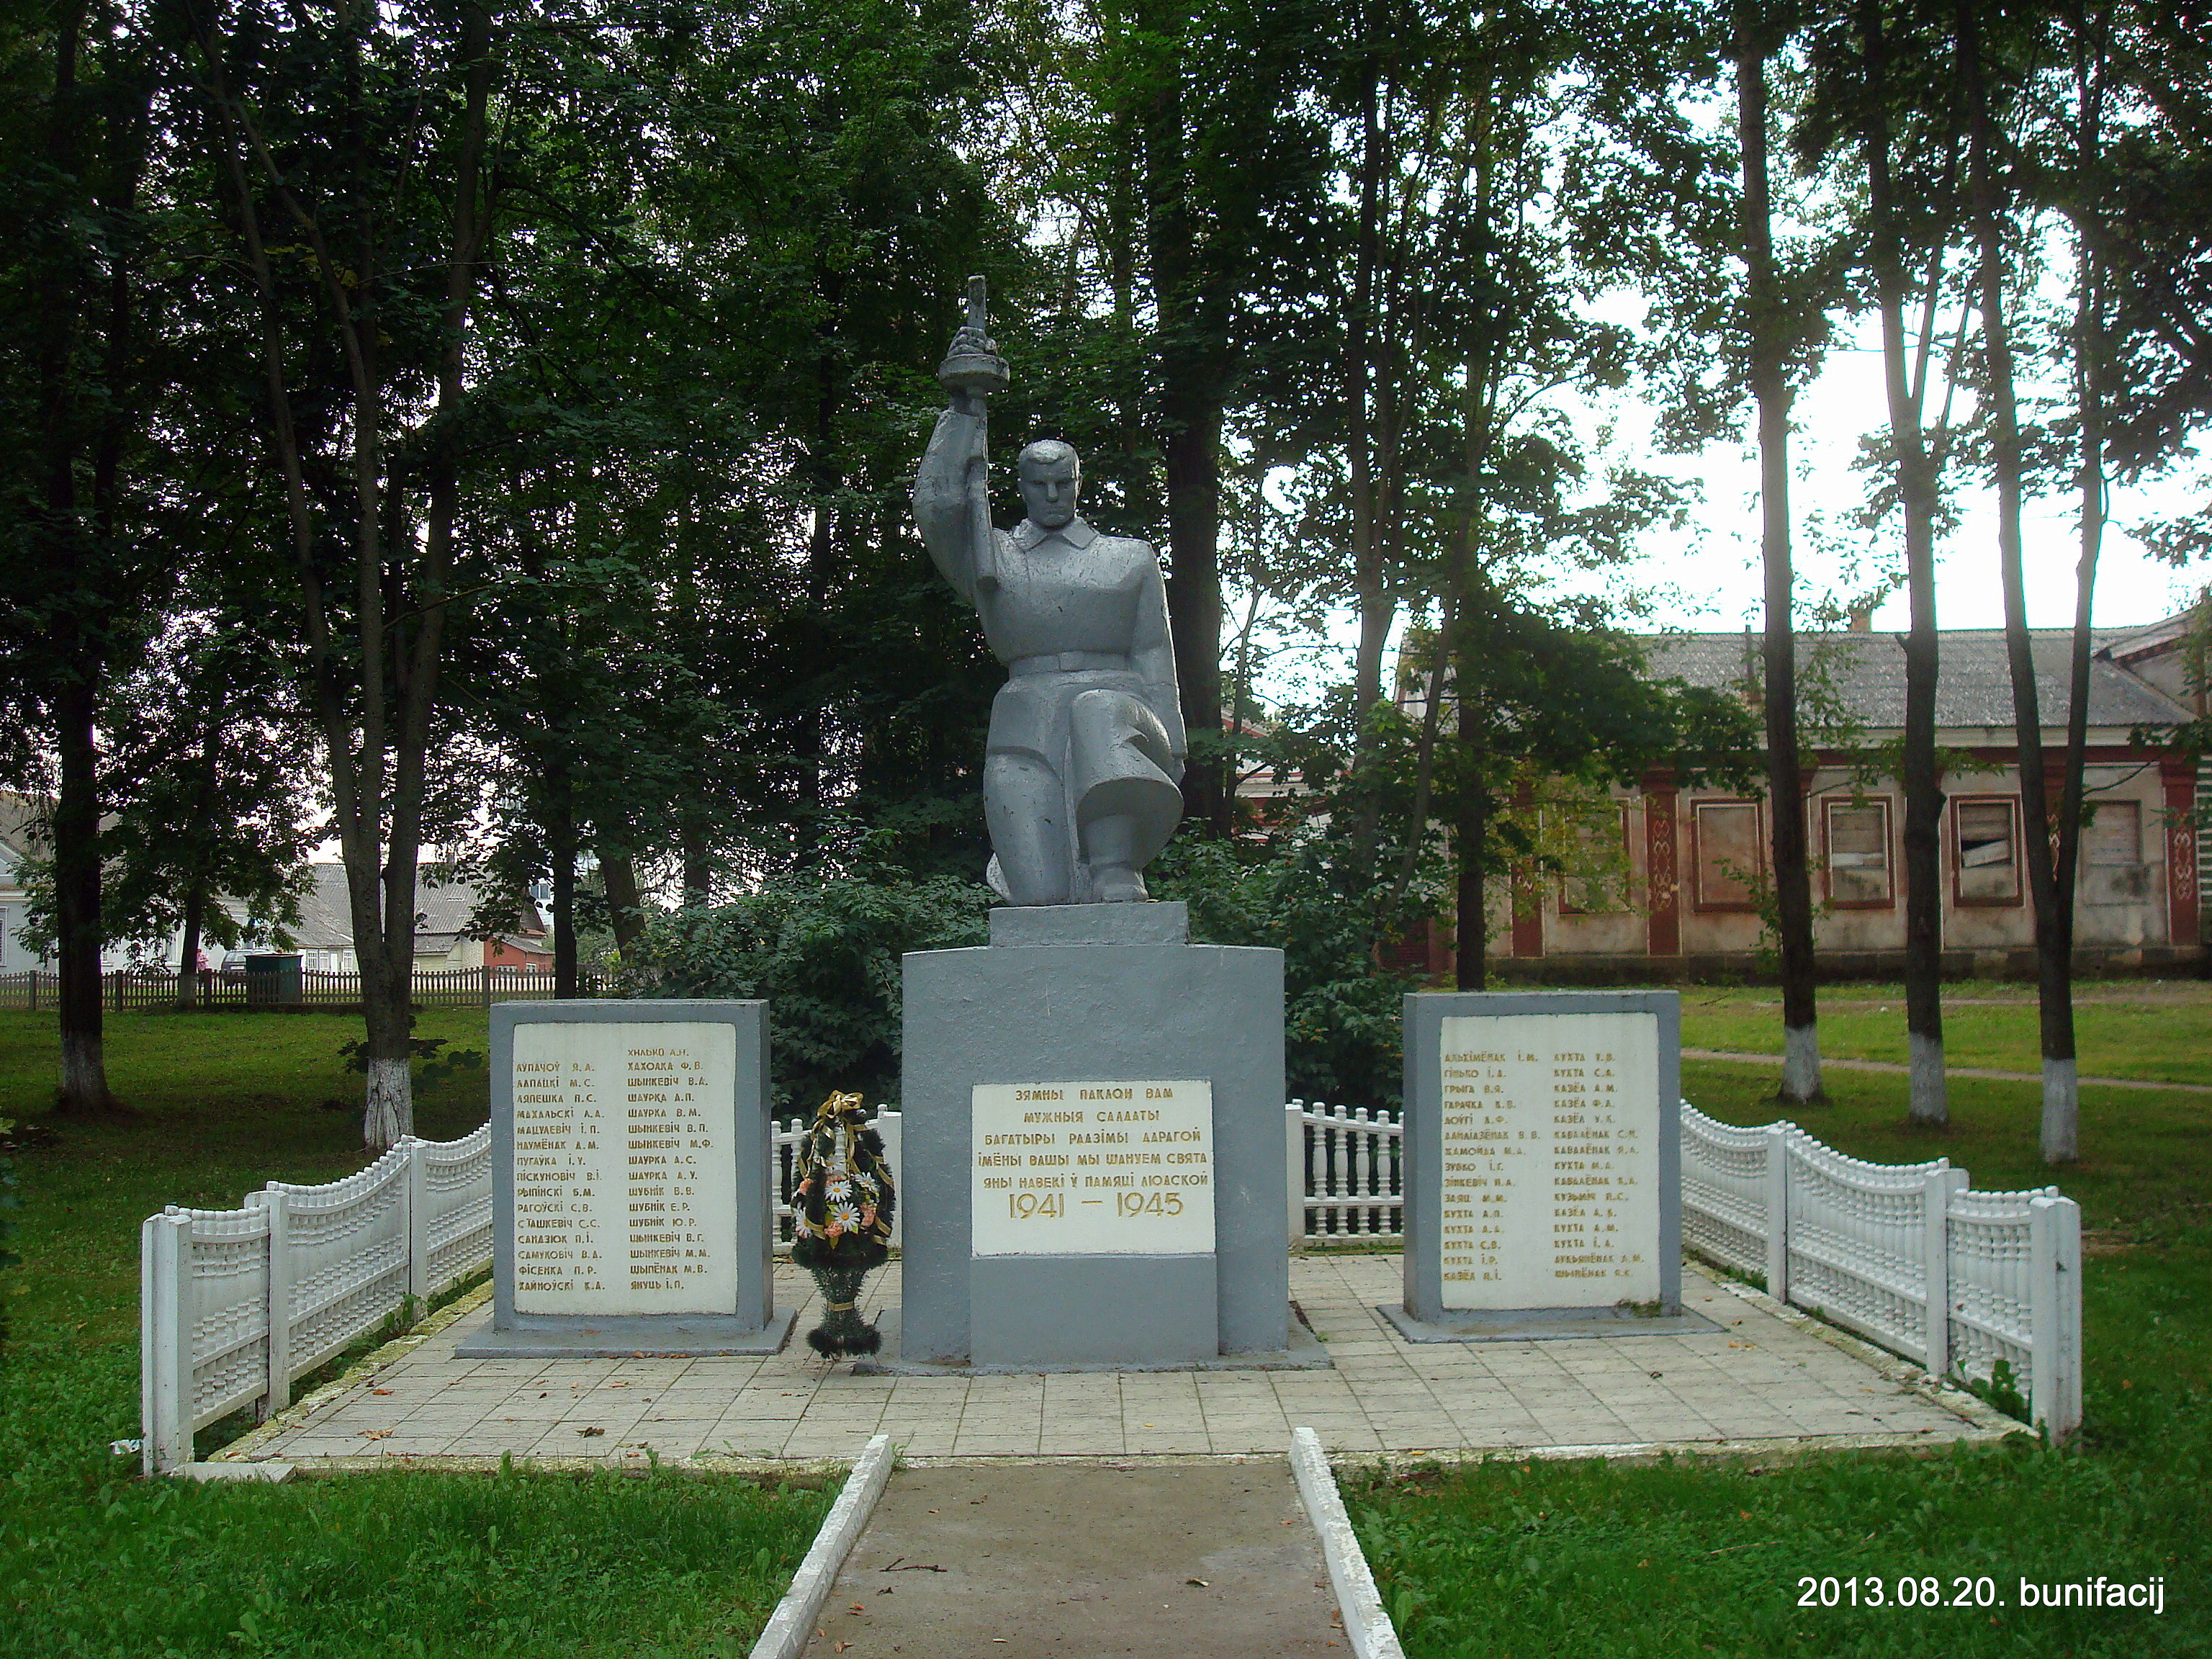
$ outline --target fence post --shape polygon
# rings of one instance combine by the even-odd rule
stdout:
[[[902,1185],[903,1175],[902,1152],[902,1112],[880,1109],[873,1121],[883,1144],[884,1159],[890,1171],[895,1195]],[[891,1232],[888,1242],[894,1247],[902,1247],[903,1204],[896,1204],[893,1210]]]
[[[147,1475],[162,1473],[191,1461],[192,1438],[190,1424],[192,1370],[185,1297],[189,1286],[189,1255],[185,1247],[190,1218],[166,1212],[147,1218],[142,1227],[142,1468]]]
[[[1923,1348],[1923,1367],[1931,1376],[1940,1377],[1950,1370],[1948,1321],[1950,1297],[1948,1214],[1952,1195],[1969,1185],[1969,1172],[1950,1169],[1947,1162],[1923,1177],[1923,1271],[1925,1301]]]
[[[2080,1211],[2074,1200],[2040,1194],[2029,1200],[2031,1335],[2030,1417],[2054,1443],[2069,1437],[2081,1419]]]
[[[1285,1103],[1285,1164],[1288,1237],[1294,1248],[1306,1237],[1308,1209],[1305,1202],[1308,1175],[1303,1101],[1291,1101]]]
[[[258,1409],[263,1419],[276,1415],[289,1405],[292,1378],[292,1319],[295,1268],[291,1242],[289,1194],[271,1187],[246,1195],[246,1205],[264,1209],[268,1214],[268,1369],[267,1389]]]
[[[418,1316],[431,1294],[431,1218],[428,1199],[426,1142],[412,1135],[403,1138],[402,1145],[405,1157],[402,1179],[402,1193],[408,1249],[407,1294],[416,1301]]]
[[[1784,1121],[1766,1126],[1765,1212],[1766,1291],[1778,1301],[1787,1302],[1789,1287],[1788,1223],[1788,1171],[1789,1137],[1794,1126]]]

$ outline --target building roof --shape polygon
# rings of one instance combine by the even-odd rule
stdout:
[[[12,868],[26,856],[37,852],[43,837],[40,833],[41,804],[31,796],[12,790],[0,790],[0,847],[8,855],[6,867]]]
[[[1830,697],[1840,716],[1869,730],[1900,728],[1904,723],[1905,678],[1902,636],[1884,633],[1825,633],[1798,635],[1798,668],[1801,705]],[[2002,630],[1960,630],[1940,632],[1936,725],[1942,728],[2010,727],[2013,719],[2010,673]],[[2087,723],[2101,729],[2166,725],[2189,720],[2188,710],[2114,660],[2113,646],[2141,641],[2152,629],[2094,629]],[[1721,690],[1743,688],[1757,669],[1759,636],[1747,632],[1664,635],[1644,642],[1651,673]],[[2034,629],[2029,634],[2041,716],[2045,727],[2063,726],[2069,717],[2071,629]]]
[[[340,951],[353,948],[354,939],[349,893],[343,864],[311,864],[312,884],[299,899],[300,922],[289,930],[301,949],[311,951]],[[416,949],[420,951],[441,935],[444,944],[433,946],[441,952],[468,933],[467,922],[479,896],[474,884],[456,882],[431,885],[427,879],[419,879],[416,892],[417,921]]]

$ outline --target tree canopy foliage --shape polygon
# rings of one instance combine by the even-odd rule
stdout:
[[[2025,489],[2142,476],[2177,465],[2209,414],[2206,46],[2168,7],[1706,4],[1437,6],[1425,0],[885,3],[882,0],[54,0],[0,20],[0,198],[18,230],[0,254],[0,769],[46,804],[52,927],[64,967],[65,1099],[103,1105],[96,975],[102,945],[184,927],[228,943],[216,890],[278,923],[306,848],[339,844],[364,974],[372,1144],[404,1132],[416,864],[432,847],[489,894],[483,921],[550,882],[563,987],[591,921],[630,973],[670,986],[784,988],[789,1088],[884,1076],[884,969],[902,942],[965,937],[986,856],[978,781],[996,665],[913,534],[906,497],[965,276],[984,272],[1016,383],[997,403],[1000,444],[1064,436],[1085,454],[1090,515],[1163,550],[1192,754],[1185,837],[1163,869],[1215,934],[1289,949],[1301,1088],[1370,1099],[1398,981],[1383,965],[1401,934],[1455,907],[1478,984],[1487,883],[1572,865],[1571,805],[1659,767],[1751,779],[1758,738],[1743,709],[1643,674],[1626,570],[1642,536],[1690,511],[1680,485],[1620,453],[1606,410],[1640,398],[1680,446],[1741,429],[1753,391],[1801,384],[1855,313],[1881,313],[1893,338],[1891,418],[1868,438],[1869,522],[1900,516],[1913,562],[1948,527],[1950,470],[2012,456]],[[2020,349],[2075,390],[1995,434],[1988,365],[1966,350],[1968,311],[2014,295]],[[1292,630],[1349,612],[1357,645],[1308,707],[1254,691],[1262,616]],[[1747,216],[1733,107],[1744,64],[1758,64],[1773,198]],[[1259,770],[1303,781],[1260,815],[1237,792]],[[2179,558],[2208,541],[2185,520],[2157,532]]]

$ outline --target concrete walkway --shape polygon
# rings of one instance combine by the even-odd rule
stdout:
[[[2084,1076],[2077,1079],[2078,1085],[2143,1091],[2212,1094],[2212,1085]],[[1782,1055],[1685,1048],[1682,1051],[1683,1059],[1779,1066]],[[1996,1069],[1947,1065],[1946,1075],[1972,1079],[2009,1081],[2040,1085],[2041,1074]],[[1907,1075],[1911,1067],[1904,1063],[1822,1056],[1821,1066],[1840,1070]]]
[[[1400,1298],[1401,1256],[1320,1254],[1292,1257],[1291,1292],[1334,1362],[1328,1370],[868,1377],[820,1359],[797,1337],[771,1358],[459,1360],[454,1344],[490,1313],[482,1299],[427,1334],[409,1338],[223,1451],[222,1460],[289,1462],[315,1468],[494,1468],[503,1455],[561,1466],[659,1460],[730,1468],[787,1461],[849,1462],[875,1433],[893,1436],[909,1465],[1006,1459],[1165,1459],[1285,1455],[1293,1425],[1311,1425],[1334,1452],[1474,1456],[1491,1451],[1880,1446],[1994,1437],[2015,1427],[1965,1395],[1915,1386],[1911,1369],[1693,1266],[1684,1276],[1685,1303],[1717,1328],[1691,1334],[1477,1344],[1407,1344],[1374,1310]],[[779,1263],[777,1303],[799,1306],[801,1333],[817,1321],[811,1279]],[[897,1302],[896,1266],[872,1275],[865,1305],[873,1311]]]
[[[838,1578],[805,1655],[870,1659],[977,1659],[1003,1646],[1023,1659],[1103,1659],[1104,1655],[1181,1659],[1196,1651],[1257,1659],[1340,1659],[1348,1651],[1314,1530],[1301,1509],[1285,1460],[1280,1457],[1193,1465],[1007,1465],[903,1470],[895,1474]]]

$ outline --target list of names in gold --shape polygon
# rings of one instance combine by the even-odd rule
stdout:
[[[704,1023],[521,1022],[515,1026],[512,1085],[514,1304],[518,1314],[635,1315],[732,1310],[736,1300],[735,1033],[729,1025]]]
[[[1567,1308],[1655,1301],[1660,1295],[1658,1172],[1657,1018],[1649,1013],[1578,1013],[1450,1017],[1442,1023],[1442,1306],[1456,1310]]]

